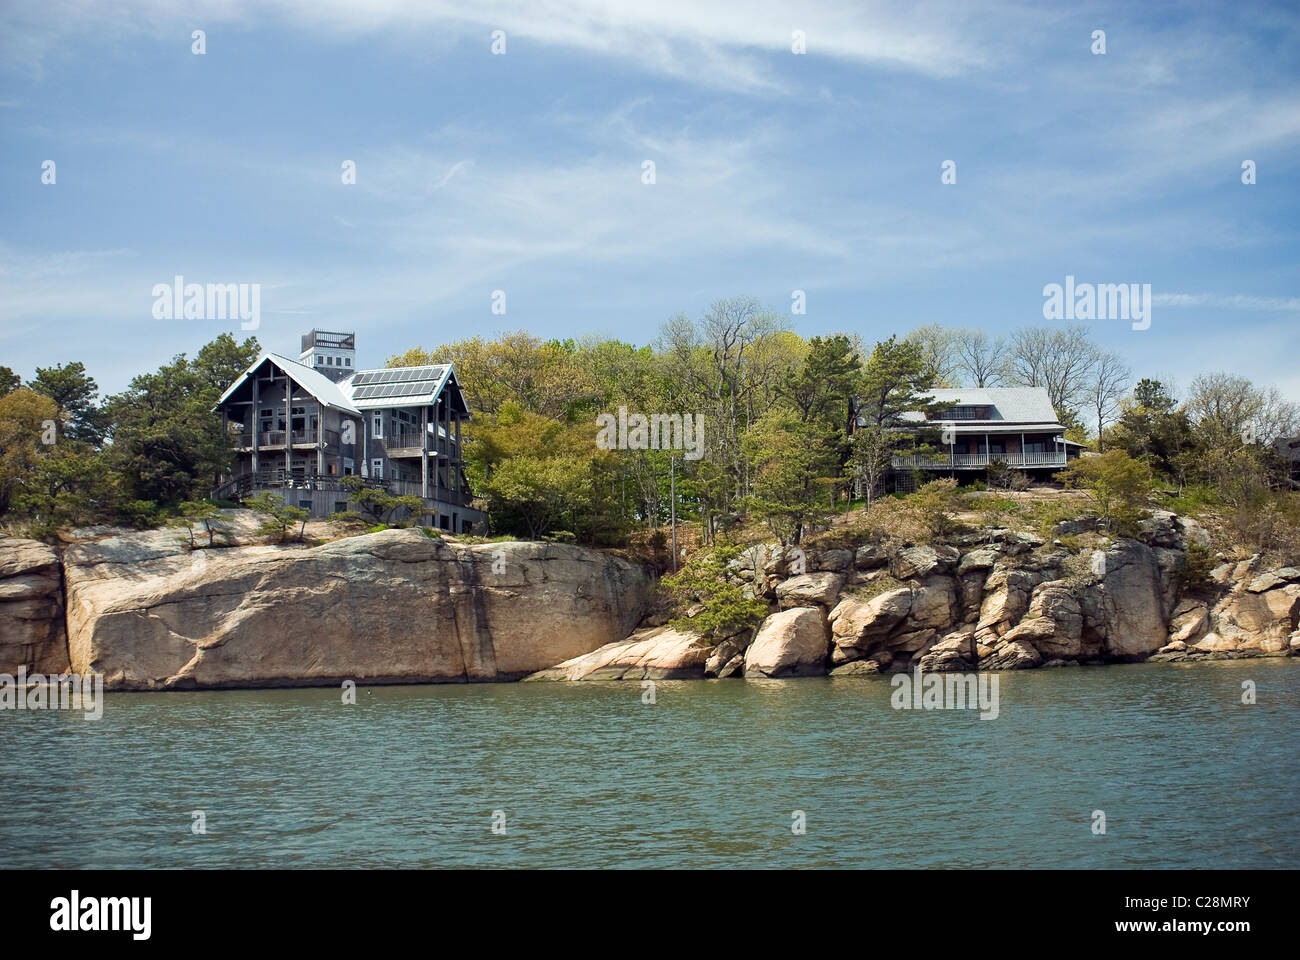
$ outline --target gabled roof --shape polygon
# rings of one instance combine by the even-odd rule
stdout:
[[[1041,387],[972,388],[938,388],[927,391],[927,395],[941,403],[965,406],[987,406],[993,408],[988,422],[1004,421],[1009,423],[1060,426],[1046,389]],[[912,411],[903,415],[903,420],[922,421],[921,413]]]
[[[218,409],[246,380],[268,360],[281,368],[290,378],[324,405],[359,415],[359,411],[339,386],[310,367],[291,359],[265,350],[224,392],[214,408]]]

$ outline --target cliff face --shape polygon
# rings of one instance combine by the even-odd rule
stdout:
[[[1106,540],[1096,549],[1074,551],[1026,532],[981,530],[946,545],[876,543],[806,552],[773,544],[756,545],[731,565],[729,578],[770,603],[769,616],[756,628],[721,640],[673,630],[649,630],[538,674],[533,679],[633,679],[693,676],[779,677],[814,674],[857,675],[918,668],[925,671],[998,670],[1078,663],[1292,655],[1300,653],[1300,568],[1265,569],[1260,558],[1222,564],[1212,574],[1213,585],[1182,597],[1180,586],[1190,543],[1205,547],[1209,539],[1196,522],[1159,511],[1142,524],[1141,537]],[[1080,532],[1065,523],[1058,537]]]
[[[250,547],[182,550],[173,531],[121,534],[68,546],[63,557],[67,604],[67,642],[62,667],[103,673],[108,690],[307,685],[340,682],[492,681],[513,679],[628,635],[646,610],[650,583],[639,567],[600,553],[573,546],[534,543],[446,544],[411,528],[363,535],[312,548]],[[63,618],[50,616],[30,629],[0,606],[5,652],[52,632]],[[0,541],[0,572],[14,565],[16,541]],[[57,671],[53,658],[25,654],[27,666]],[[23,590],[45,589],[28,575]]]
[[[67,670],[68,660],[59,558],[53,549],[36,541],[17,539],[0,539],[0,673],[15,675],[23,667],[29,672],[59,673]]]

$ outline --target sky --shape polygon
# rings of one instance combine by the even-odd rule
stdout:
[[[649,344],[672,314],[702,315],[716,298],[752,294],[803,335],[856,332],[868,343],[931,321],[1003,334],[1044,320],[1046,284],[1150,283],[1154,305],[1148,329],[1114,318],[1090,323],[1097,342],[1122,354],[1136,372],[1186,387],[1197,372],[1229,371],[1300,398],[1300,5],[1288,3],[1056,3],[602,2],[595,0],[460,3],[339,0],[164,3],[0,0],[0,363],[29,378],[37,367],[82,360],[106,393],[233,328],[229,320],[155,318],[154,285],[171,282],[260,284],[260,342],[292,357],[309,329],[356,331],[360,366],[374,366],[406,348],[523,329],[543,338],[600,335]],[[793,291],[804,291],[806,313],[792,313]]]

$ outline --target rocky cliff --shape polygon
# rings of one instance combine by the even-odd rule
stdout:
[[[183,550],[174,531],[122,532],[72,543],[63,550],[66,621],[55,552],[29,541],[0,540],[0,652],[3,672],[72,670],[103,672],[108,690],[315,685],[351,679],[360,683],[511,680],[629,635],[647,609],[651,580],[639,567],[602,553],[567,545],[535,543],[452,544],[433,539],[416,529],[402,529],[353,537],[314,547],[263,546]]]
[[[665,627],[652,628],[542,672],[529,679],[622,679],[743,676],[757,678],[818,674],[851,675],[920,668],[926,671],[997,670],[1090,663],[1292,655],[1300,653],[1300,568],[1267,568],[1260,556],[1220,563],[1205,584],[1188,582],[1188,550],[1208,547],[1209,537],[1194,521],[1159,511],[1143,522],[1137,538],[1100,537],[1086,519],[1059,524],[1052,539],[1006,529],[978,530],[942,544],[873,543],[806,551],[769,544],[756,545],[731,564],[729,578],[769,602],[769,615],[754,629],[720,639]],[[1075,543],[1080,532],[1093,538],[1086,548]]]

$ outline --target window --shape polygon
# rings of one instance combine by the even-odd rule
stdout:
[[[351,366],[351,362],[350,358],[344,358],[344,362],[346,366],[350,367]]]
[[[334,505],[334,513],[341,513],[347,511],[348,505],[346,501],[342,502],[336,502]]]
[[[330,357],[327,357],[327,365],[333,365],[334,359],[332,356],[328,356]]]
[[[371,477],[375,479],[383,479],[384,471],[384,461],[381,457],[371,460]]]
[[[373,417],[373,436],[378,437],[383,437],[383,417],[381,413],[376,413]]]

